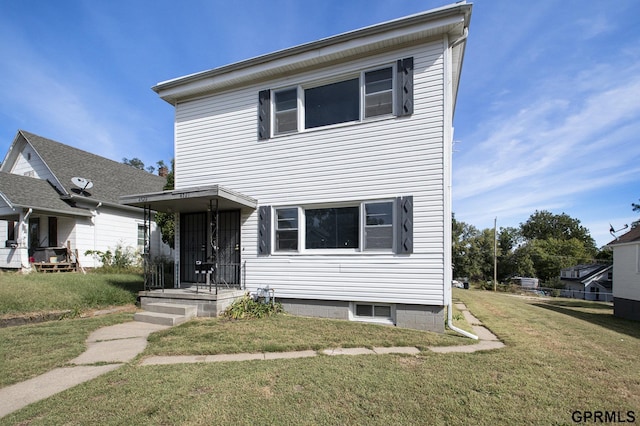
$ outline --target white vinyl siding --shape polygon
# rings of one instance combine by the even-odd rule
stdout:
[[[32,177],[42,179],[48,179],[53,180],[53,176],[47,167],[33,149],[30,145],[26,145],[23,150],[17,158],[10,172],[13,174]]]
[[[382,200],[411,195],[414,201],[413,254],[400,256],[387,252],[355,252],[344,254],[297,254],[290,256],[257,256],[257,211],[242,210],[242,243],[248,289],[269,286],[276,289],[276,297],[370,302],[442,305],[444,301],[444,227],[448,221],[443,211],[448,191],[444,185],[444,114],[443,41],[434,41],[417,48],[408,48],[224,93],[178,104],[176,108],[175,181],[177,189],[217,184],[253,197],[263,206],[345,203],[362,200]],[[406,57],[414,57],[414,111],[411,116],[399,118],[387,115],[360,122],[324,127],[281,136],[265,141],[258,141],[256,133],[258,92],[266,87],[291,87],[291,83],[328,80],[335,76],[373,69]]]
[[[640,243],[636,242],[621,244],[613,246],[613,297],[618,298],[640,301]]]

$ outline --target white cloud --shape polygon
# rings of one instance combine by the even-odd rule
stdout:
[[[536,210],[560,210],[572,205],[579,198],[598,190],[613,188],[625,182],[637,182],[640,175],[640,145],[637,140],[640,133],[640,65],[632,64],[625,68],[603,64],[596,69],[583,72],[576,79],[576,83],[557,77],[538,85],[534,84],[519,94],[518,100],[501,100],[501,106],[490,110],[493,116],[482,124],[474,134],[456,136],[461,139],[454,156],[454,210],[458,219],[485,228],[495,216],[500,216],[510,226],[516,226]]]

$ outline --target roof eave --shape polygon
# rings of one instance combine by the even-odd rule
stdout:
[[[60,216],[73,217],[92,217],[93,215],[90,211],[81,208],[77,208],[77,211],[73,211],[54,209],[47,208],[45,207],[32,205],[14,204],[12,207],[14,211],[21,209],[27,210],[32,209],[36,213],[46,213]]]

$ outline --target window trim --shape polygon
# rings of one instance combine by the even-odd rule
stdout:
[[[301,122],[300,109],[301,111],[300,92],[301,88],[298,84],[297,86],[289,86],[271,90],[271,118],[270,116],[272,133],[271,137],[288,135],[292,134],[299,133],[301,128]],[[291,90],[296,89],[296,128],[293,130],[285,131],[281,132],[277,132],[277,123],[276,116],[278,112],[276,108],[276,95],[279,93]]]
[[[295,206],[291,207],[284,207],[280,206],[278,207],[274,207],[273,222],[274,220],[274,233],[273,231],[274,239],[273,244],[274,252],[281,253],[297,253],[300,251],[300,247],[301,237],[300,238],[301,229],[304,229],[301,220],[300,207]],[[297,241],[296,246],[298,247],[294,250],[288,249],[278,249],[278,231],[292,231],[294,228],[286,228],[280,229],[278,226],[279,222],[278,215],[278,210],[295,210],[296,214],[297,228],[295,228],[297,235]]]
[[[394,304],[373,302],[359,302],[355,301],[350,303],[349,310],[349,319],[352,321],[362,322],[383,324],[392,325],[396,325],[396,305]],[[386,307],[390,307],[390,317],[362,316],[356,314],[358,304],[359,305],[373,306],[372,307],[375,315],[375,306]]]
[[[270,125],[268,138],[273,138],[325,129],[390,118],[398,116],[398,107],[396,99],[400,88],[398,77],[398,61],[392,61],[381,65],[364,69],[356,72],[346,73],[334,77],[304,82],[294,85],[288,85],[274,88],[269,90],[270,115],[269,119]],[[355,79],[359,79],[359,110],[358,119],[308,128],[306,126],[305,95],[307,90]],[[391,69],[391,112],[372,116],[366,118],[366,93],[365,74],[372,72],[379,71],[385,69]],[[296,88],[297,94],[297,109],[296,113],[297,129],[283,132],[277,132],[276,121],[276,94]]]

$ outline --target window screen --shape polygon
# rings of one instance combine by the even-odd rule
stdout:
[[[358,78],[316,87],[305,90],[305,128],[311,128],[340,123],[359,120],[360,114],[359,78]]]
[[[297,208],[284,208],[276,210],[276,250],[281,251],[298,251],[298,212]]]
[[[392,68],[385,68],[365,73],[365,117],[371,117],[393,113],[393,77]]]
[[[341,208],[305,209],[306,224],[305,239],[307,249],[336,248],[358,248],[359,244],[359,207],[345,207]]]

